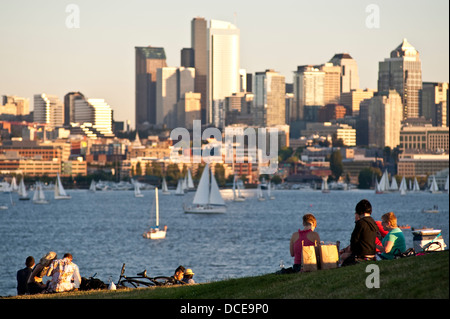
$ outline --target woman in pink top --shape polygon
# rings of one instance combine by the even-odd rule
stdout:
[[[311,246],[320,243],[320,238],[318,233],[313,230],[316,228],[317,223],[316,218],[311,214],[305,214],[303,217],[303,230],[299,230],[292,234],[290,242],[290,253],[293,258],[294,256],[294,262],[293,269],[297,272],[301,270],[302,250],[302,241],[305,246]]]

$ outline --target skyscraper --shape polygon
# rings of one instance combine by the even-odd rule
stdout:
[[[135,47],[136,72],[135,95],[136,100],[135,109],[136,129],[144,128],[149,125],[156,124],[156,73],[158,68],[166,67],[166,57],[164,49],[155,47],[147,46],[149,47]]]
[[[48,124],[53,127],[63,126],[64,121],[64,108],[62,103],[57,96],[53,95],[48,95],[43,93],[34,95],[34,106],[33,121],[35,122]]]
[[[176,128],[178,125],[178,117],[177,113],[178,103],[184,96],[186,92],[194,92],[195,68],[175,67],[165,67],[157,69],[157,81],[156,96],[157,94],[156,102],[157,106],[156,119],[156,124],[161,125],[165,125],[169,128]]]
[[[74,103],[75,107],[74,116],[74,122],[81,124],[91,123],[93,128],[98,132],[100,136],[110,137],[114,136],[112,130],[112,109],[104,99],[86,99],[76,99]]]
[[[193,51],[193,57],[195,72],[195,92],[201,94],[201,98],[200,102],[201,106],[201,119],[202,123],[207,123],[207,81],[208,65],[207,40],[208,36],[207,29],[207,22],[204,18],[196,17],[191,22],[191,47]]]
[[[317,68],[310,65],[305,65],[303,66],[298,66],[297,71],[294,72],[294,80],[293,78],[294,86],[294,117],[299,120],[313,121],[317,121],[317,115],[318,109],[324,105],[324,86],[325,72],[321,71]]]
[[[410,118],[416,118],[420,116],[419,105],[419,92],[422,88],[422,83],[421,62],[419,57],[419,53],[405,38],[402,43],[395,49],[391,52],[390,57],[379,63],[378,92],[386,92],[390,90],[395,90],[401,95],[403,106],[403,119]]]
[[[64,97],[64,125],[69,127],[71,122],[75,122],[75,100],[84,99],[84,95],[80,92],[68,92]]]
[[[448,119],[448,103],[447,99],[448,95],[449,83],[445,82],[423,82],[423,88],[419,91],[420,103],[420,115],[425,117],[425,119],[431,119],[433,126],[441,126],[443,127],[448,126],[447,117]]]
[[[357,62],[347,53],[339,53],[334,55],[332,59],[329,62],[333,63],[333,65],[341,67],[341,93],[349,92],[355,89],[359,89],[359,78]]]
[[[264,72],[258,72],[255,74],[254,93],[254,100],[255,114],[259,115],[255,120],[255,124],[261,126],[267,126],[282,125],[286,124],[285,111],[285,77],[274,70],[267,70]]]
[[[207,121],[218,127],[224,124],[225,108],[225,98],[235,93],[240,92],[240,32],[238,28],[229,22],[215,20],[211,20],[210,23],[208,37],[208,82]]]

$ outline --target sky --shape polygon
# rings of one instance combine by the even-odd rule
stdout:
[[[379,0],[319,0],[311,1],[289,0],[188,0],[28,0],[2,1],[0,3],[0,95],[13,95],[30,98],[30,109],[33,110],[33,95],[43,93],[58,95],[62,101],[65,94],[71,91],[79,91],[89,98],[103,98],[112,107],[116,121],[129,121],[134,128],[135,106],[135,46],[151,46],[165,48],[168,66],[180,66],[180,49],[190,47],[190,22],[195,17],[228,21],[240,28],[241,68],[250,73],[273,69],[286,76],[286,83],[292,83],[292,76],[298,65],[326,63],[337,53],[347,52],[357,61],[361,88],[377,89],[378,62],[383,61],[405,38],[419,51],[422,63],[422,80],[432,82],[449,82],[449,0],[422,1],[410,0],[383,1]],[[71,5],[76,5],[79,14],[74,18],[76,13]]]

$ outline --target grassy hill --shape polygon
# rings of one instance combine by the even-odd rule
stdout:
[[[390,261],[379,261],[375,263],[369,263],[329,270],[321,270],[316,272],[284,275],[272,274],[234,279],[187,286],[163,287],[139,289],[121,289],[114,291],[94,291],[8,297],[8,299],[151,299],[449,299],[449,251],[444,251],[421,256],[411,257]],[[368,264],[376,264],[379,268],[379,278],[380,288],[370,288],[366,287],[366,280],[375,274],[371,271],[365,272]]]

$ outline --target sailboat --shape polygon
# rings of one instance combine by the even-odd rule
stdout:
[[[195,191],[195,187],[192,177],[190,169],[188,169],[187,176],[187,190],[190,191]]]
[[[273,188],[272,186],[271,181],[269,181],[268,186],[268,197],[270,200],[274,200],[275,198],[275,197],[272,193]]]
[[[46,200],[45,195],[42,186],[43,185],[39,182],[37,182],[36,185],[33,198],[33,203],[38,204],[48,204],[49,202],[50,201]]]
[[[24,179],[22,178],[19,184],[18,195],[19,193],[19,200],[27,200],[31,199],[29,197],[24,183]]]
[[[216,180],[214,176],[210,171],[209,164],[206,164],[204,169],[199,183],[191,206],[187,207],[185,205],[184,209],[185,213],[211,214],[220,213],[226,213],[226,208],[225,203],[222,197]]]
[[[445,192],[447,192],[448,194],[449,190],[449,176],[447,176],[446,182],[444,188]]]
[[[184,192],[183,185],[183,181],[184,180],[180,179],[178,181],[177,187],[175,193],[175,195],[179,196],[183,196],[185,194]]]
[[[322,177],[322,182],[321,189],[322,193],[329,193],[330,191],[328,187],[327,181],[327,177]]]
[[[61,182],[59,174],[57,174],[57,178],[54,190],[54,196],[55,200],[66,199],[71,199],[71,196],[66,193]]]
[[[156,212],[156,221],[155,226],[150,228],[150,230],[144,233],[142,237],[149,239],[163,239],[166,237],[167,227],[168,226],[164,226],[164,229],[159,229],[159,204],[158,193],[158,189],[159,188],[155,187],[155,192]]]
[[[92,179],[89,190],[91,192],[96,192],[96,184],[94,180],[95,179]]]
[[[420,189],[416,176],[414,179],[413,190],[413,192],[419,192],[420,190]]]
[[[386,172],[384,172],[376,190],[376,193],[379,194],[383,194],[388,192],[390,187],[389,182],[389,180],[387,170],[384,171]]]
[[[406,180],[404,176],[403,177],[400,184],[399,189],[401,195],[405,195],[407,190]]]
[[[258,184],[257,189],[257,197],[258,201],[265,201],[265,198],[262,192],[262,189],[261,184]]]
[[[139,182],[136,181],[134,184],[134,193],[135,197],[144,197],[144,196],[140,190]]]
[[[434,175],[433,174],[432,181],[429,191],[434,194],[439,193],[440,193],[436,180]]]
[[[240,202],[245,201],[245,197],[243,196],[242,195],[240,189],[237,185],[236,180],[236,175],[234,176],[233,185],[233,201]]]
[[[394,176],[392,176],[392,181],[389,188],[390,191],[397,191],[399,190],[397,182]]]
[[[166,195],[170,195],[171,193],[168,189],[167,183],[165,178],[164,176],[162,183],[162,194]]]

